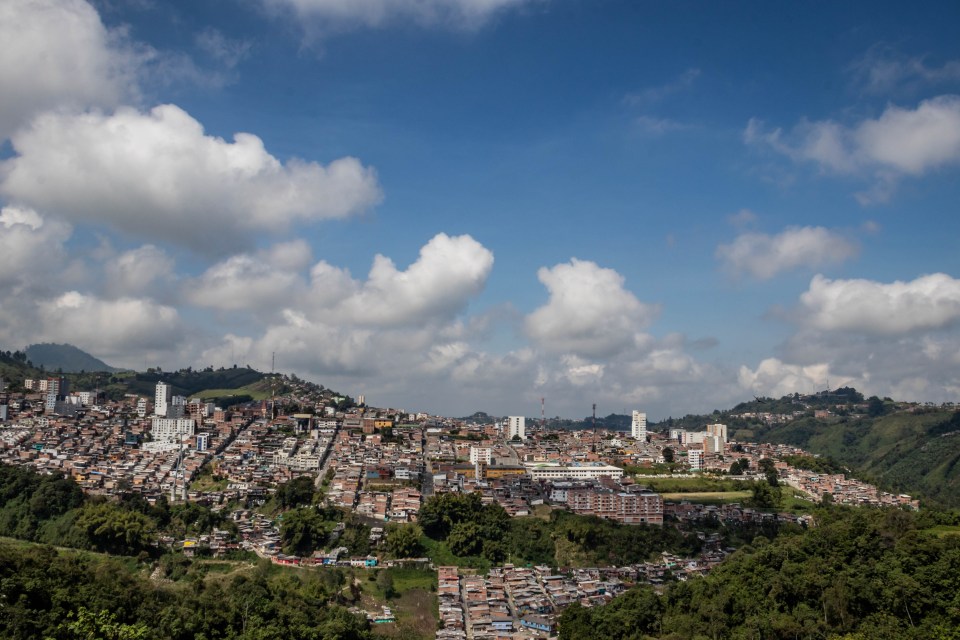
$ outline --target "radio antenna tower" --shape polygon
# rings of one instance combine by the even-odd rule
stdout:
[[[545,398],[541,396],[541,429],[545,429]]]

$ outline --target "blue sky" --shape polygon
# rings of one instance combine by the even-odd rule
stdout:
[[[537,413],[543,396],[550,415],[584,416],[595,401],[601,413],[642,408],[655,418],[729,407],[743,399],[850,384],[870,394],[922,401],[956,400],[960,386],[960,271],[955,251],[960,153],[960,8],[948,1],[911,8],[901,3],[663,3],[569,0],[215,0],[188,2],[141,0],[12,0],[0,9],[0,81],[10,99],[0,104],[0,344],[13,349],[37,341],[71,342],[118,366],[268,366],[275,352],[278,367],[382,405],[454,415]]]

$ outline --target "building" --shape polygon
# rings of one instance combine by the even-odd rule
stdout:
[[[205,433],[201,433],[196,435],[196,451],[207,451],[209,444],[209,435]]]
[[[632,491],[628,492],[591,488],[567,490],[566,508],[575,513],[585,515],[593,515],[626,524],[644,524],[663,525],[663,499],[659,494],[647,491]]]
[[[631,433],[631,437],[638,441],[646,441],[647,437],[647,417],[645,412],[635,410],[632,412]]]
[[[155,442],[179,442],[183,436],[190,436],[194,435],[195,429],[195,421],[191,419],[179,418],[168,418],[156,417],[152,419],[151,428],[151,434]]]
[[[703,466],[703,451],[698,449],[690,449],[687,453],[688,464],[689,464],[691,470],[701,470]]]
[[[487,465],[491,465],[492,455],[492,448],[488,447],[484,447],[470,446],[470,462],[473,464],[481,463]]]
[[[722,439],[723,444],[724,443],[728,442],[728,432],[727,425],[718,423],[716,424],[711,424],[706,426],[706,433],[710,436],[716,436]]]
[[[154,414],[158,416],[165,417],[168,415],[168,411],[171,395],[171,386],[163,382],[158,382],[155,389],[155,393]]]
[[[518,436],[520,440],[525,440],[525,417],[521,416],[510,416],[508,419],[508,432],[507,436],[510,440]]]
[[[568,466],[548,463],[530,463],[524,465],[528,474],[534,480],[548,480],[561,479],[572,480],[595,479],[602,477],[623,478],[623,469],[602,463],[578,464]]]
[[[703,442],[704,451],[707,453],[723,454],[725,441],[720,435],[707,435]]]

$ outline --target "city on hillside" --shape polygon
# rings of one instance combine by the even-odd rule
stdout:
[[[0,462],[72,478],[86,493],[110,498],[135,494],[152,505],[194,503],[218,512],[232,525],[201,536],[161,539],[159,543],[188,555],[223,557],[237,551],[249,551],[278,565],[372,568],[405,564],[430,565],[437,573],[440,628],[436,637],[482,639],[541,637],[555,633],[558,616],[569,604],[600,605],[639,582],[653,585],[705,575],[734,550],[714,534],[699,533],[702,543],[697,554],[686,557],[664,551],[660,558],[621,566],[521,566],[484,548],[491,565],[486,573],[433,563],[425,556],[401,558],[385,553],[385,527],[421,522],[421,509],[432,496],[479,496],[479,505],[499,505],[510,518],[566,512],[638,527],[682,527],[704,521],[761,525],[773,521],[805,527],[816,526],[809,509],[828,502],[857,506],[895,506],[915,510],[920,506],[912,496],[884,492],[839,470],[808,464],[817,458],[796,447],[735,440],[727,424],[711,421],[683,428],[649,429],[645,412],[633,410],[627,432],[602,428],[563,430],[523,416],[464,420],[377,407],[287,375],[267,381],[275,394],[224,408],[201,398],[178,395],[170,383],[158,380],[151,395],[129,393],[113,400],[94,388],[73,389],[65,375],[23,379],[15,390],[0,380]],[[300,478],[321,493],[323,506],[340,509],[364,523],[367,553],[355,556],[339,538],[347,525],[341,521],[326,539],[303,554],[285,553],[280,530],[284,514],[264,510]],[[775,423],[789,414],[764,412],[748,406],[727,417]],[[728,484],[716,492],[688,492],[704,479]],[[831,412],[822,401],[814,408],[797,403],[796,414]],[[390,610],[365,612],[372,621],[390,623]],[[844,403],[840,411],[869,411],[867,403]]]

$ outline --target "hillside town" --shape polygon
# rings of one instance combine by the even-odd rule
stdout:
[[[675,526],[711,520],[735,525],[778,520],[806,527],[814,524],[809,514],[754,508],[742,503],[704,504],[675,497],[668,500],[647,486],[661,478],[723,477],[748,482],[765,482],[771,465],[777,480],[811,503],[829,501],[858,506],[895,505],[916,510],[918,502],[909,496],[891,494],[841,474],[816,473],[791,466],[786,460],[809,455],[795,447],[734,441],[724,423],[703,424],[700,430],[651,431],[644,412],[632,412],[630,431],[552,429],[520,415],[480,423],[367,406],[362,397],[348,404],[344,397],[302,381],[285,380],[285,395],[224,408],[200,399],[175,395],[169,383],[158,382],[152,397],[133,394],[112,401],[91,390],[72,391],[65,376],[24,380],[22,392],[12,392],[0,382],[0,462],[69,475],[88,493],[111,496],[134,492],[149,502],[194,502],[226,513],[237,532],[217,531],[203,538],[164,541],[190,555],[202,547],[216,556],[243,549],[284,565],[373,568],[387,563],[378,550],[386,523],[415,523],[424,500],[439,493],[480,494],[483,504],[498,504],[511,516],[527,516],[559,509],[630,525]],[[484,576],[446,566],[437,567],[441,638],[486,639],[540,637],[554,633],[557,614],[572,601],[595,607],[640,581],[657,586],[665,580],[686,580],[705,574],[732,550],[706,537],[702,553],[696,557],[663,556],[637,566],[587,568],[495,566]],[[371,555],[352,557],[335,544],[308,557],[287,556],[281,548],[278,521],[257,511],[283,483],[302,477],[310,477],[328,506],[346,509],[370,524]]]

